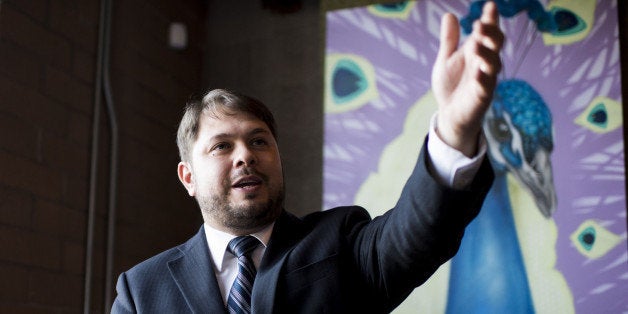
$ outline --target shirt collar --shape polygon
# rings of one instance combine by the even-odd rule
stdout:
[[[228,244],[236,236],[216,229],[205,223],[204,228],[207,241],[214,266],[218,273],[222,271],[226,252]],[[264,250],[266,248],[273,230],[274,222],[257,232],[250,235],[261,241]]]

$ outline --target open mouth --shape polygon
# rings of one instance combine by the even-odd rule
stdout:
[[[251,189],[256,187],[262,184],[262,179],[256,176],[247,176],[237,180],[232,186],[233,188],[244,189]]]

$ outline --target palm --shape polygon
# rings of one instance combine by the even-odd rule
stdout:
[[[439,104],[439,109],[442,115],[446,115],[453,119],[452,125],[468,125],[473,128],[474,121],[480,120],[488,106],[494,82],[482,82],[477,79],[478,73],[466,60],[469,58],[465,56],[464,50],[457,50],[447,61],[435,63],[433,82],[435,96]]]
[[[441,43],[432,76],[432,84],[436,99],[439,105],[438,127],[440,136],[446,143],[468,155],[473,153],[475,149],[475,140],[481,128],[482,118],[488,108],[493,91],[501,65],[499,55],[503,39],[503,35],[499,29],[496,9],[494,5],[487,5],[480,21],[462,46],[458,48],[460,33],[457,20],[451,13],[443,17],[441,29]]]

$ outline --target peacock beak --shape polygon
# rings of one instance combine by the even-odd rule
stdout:
[[[538,149],[531,161],[525,161],[522,166],[516,169],[510,169],[512,173],[516,176],[523,185],[533,196],[536,204],[541,212],[546,218],[550,218],[557,206],[557,197],[553,182],[553,175],[550,157],[550,152],[544,149]]]

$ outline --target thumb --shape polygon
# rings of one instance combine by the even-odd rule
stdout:
[[[446,13],[442,18],[441,22],[440,35],[440,43],[438,55],[438,59],[446,59],[450,56],[456,51],[458,44],[460,36],[460,31],[458,25],[458,20],[454,15],[450,13]]]

